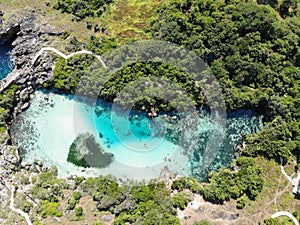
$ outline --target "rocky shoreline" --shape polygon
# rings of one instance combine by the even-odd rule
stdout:
[[[10,84],[16,84],[18,88],[14,96],[14,101],[13,108],[10,109],[10,117],[7,123],[7,134],[2,135],[0,147],[0,156],[1,174],[7,177],[14,171],[20,170],[22,168],[28,169],[32,167],[35,172],[41,172],[36,168],[38,164],[33,162],[32,166],[25,165],[21,166],[21,160],[14,142],[11,137],[11,131],[10,127],[17,114],[18,114],[25,110],[29,107],[31,97],[35,90],[42,87],[43,83],[51,78],[53,73],[54,63],[50,60],[51,56],[41,57],[37,64],[33,67],[31,62],[37,52],[44,46],[49,44],[48,37],[54,35],[58,36],[63,34],[60,32],[55,32],[55,28],[52,28],[44,24],[39,24],[35,22],[37,17],[33,11],[26,12],[22,15],[12,15],[11,19],[3,22],[3,20],[0,21],[0,43],[11,44],[12,48],[11,56],[12,56],[14,62],[15,68],[6,78],[1,81],[1,87],[3,92]]]

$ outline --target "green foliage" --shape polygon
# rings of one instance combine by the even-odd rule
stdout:
[[[62,39],[66,39],[70,36],[70,32],[69,31],[65,31],[62,36]]]
[[[81,197],[81,193],[77,191],[74,191],[72,196],[68,201],[67,209],[69,210],[73,210],[75,207],[78,202],[79,204],[79,201]]]
[[[202,220],[204,221],[200,221],[193,224],[194,225],[211,225],[211,223],[206,220]]]
[[[29,202],[27,200],[25,195],[23,194],[18,194],[15,201],[15,207],[22,210],[27,213],[29,213],[33,207],[33,205]]]
[[[75,191],[74,193],[73,191],[73,196],[72,197],[77,201],[79,201],[81,197],[81,193],[77,191]]]
[[[43,225],[43,223],[41,223],[37,218],[33,223],[33,225]]]
[[[249,199],[254,200],[259,193],[262,189],[263,185],[263,180],[260,175],[260,169],[255,163],[254,158],[240,157],[235,162],[239,169],[237,172],[226,169],[222,169],[218,172],[214,171],[210,173],[209,178],[209,183],[204,186],[203,191],[203,196],[205,199],[214,203],[223,203],[224,201],[228,201],[232,198],[236,199],[244,195],[246,195]]]
[[[295,211],[294,213],[293,211],[293,215],[300,223],[300,211]]]
[[[106,11],[107,7],[112,1],[113,0],[58,0],[58,1],[54,7],[55,9],[60,10],[64,13],[72,14],[76,16],[77,20],[81,20],[87,17],[99,17]]]
[[[54,202],[42,201],[42,207],[41,205],[42,210],[40,211],[40,215],[44,218],[48,217],[46,216],[56,217],[60,217],[62,216],[62,212],[57,210],[57,209],[60,205],[60,203],[58,202]]]
[[[82,177],[75,177],[74,181],[77,188],[77,186],[78,186],[85,180],[84,177],[80,176]]]
[[[281,225],[281,223],[279,219],[277,218],[268,218],[264,220],[264,224],[267,225]]]
[[[75,209],[75,213],[76,217],[82,217],[83,215],[83,208],[81,207],[79,207]]]
[[[257,0],[257,3],[260,4],[264,4],[269,5],[274,8],[276,9],[278,6],[278,0]]]
[[[73,210],[75,207],[77,203],[77,202],[73,197],[69,199],[68,202],[67,206],[67,210]]]
[[[82,76],[87,73],[90,66],[96,60],[94,56],[88,55],[78,55],[76,56],[75,56],[70,59],[66,60],[62,58],[56,63],[52,80],[48,83],[47,82],[47,87],[54,87],[55,89],[69,93],[75,93],[78,84]]]
[[[289,16],[292,16],[296,14],[297,2],[297,0],[283,0],[283,1],[279,8],[279,12],[282,17],[285,18]]]
[[[53,178],[53,174],[50,172],[44,172],[40,174],[39,177],[41,183],[44,183],[52,179]]]
[[[299,121],[296,121],[288,123],[281,118],[279,117],[275,119],[270,123],[266,124],[262,130],[255,134],[249,135],[246,138],[246,144],[247,142],[246,149],[242,152],[246,155],[255,156],[258,154],[266,156],[268,158],[274,159],[280,162],[280,158],[284,160],[284,163],[291,156],[294,151],[296,151],[300,143],[299,141],[300,129],[300,125]]]
[[[58,168],[55,166],[51,166],[50,169],[50,171],[55,178],[58,174]]]
[[[252,1],[232,1],[172,0],[166,5],[162,5],[148,32],[153,38],[172,42],[184,46],[199,55],[210,67],[221,85],[228,110],[232,111],[242,108],[251,108],[264,115],[264,120],[271,123],[261,133],[247,136],[248,144],[244,154],[252,156],[262,155],[279,161],[280,157],[285,160],[292,154],[299,155],[299,134],[300,108],[299,100],[300,72],[300,28],[299,11],[296,0],[258,0],[257,3]],[[113,74],[108,81],[103,82],[101,72],[91,67],[93,59],[88,56],[81,56],[68,61],[60,60],[55,68],[53,81],[48,86],[70,93],[74,93],[81,78],[85,83],[79,91],[88,96],[98,96],[106,100],[115,100],[119,105],[132,104],[137,108],[148,108],[153,106],[158,110],[172,110],[179,105],[186,109],[186,102],[179,94],[176,106],[160,97],[163,94],[177,93],[172,90],[180,88],[187,92],[193,103],[199,106],[206,104],[202,91],[185,72],[185,68],[176,68],[160,63],[137,63],[124,65],[122,69]],[[152,88],[157,96],[151,96],[151,91],[147,92],[147,97],[133,98],[142,94],[146,85],[132,86],[128,84],[143,77],[145,82],[151,76],[155,76],[170,80],[179,86],[171,86],[164,89]],[[106,4],[104,1],[90,3],[84,13],[80,11],[88,1],[60,0],[56,6],[65,12],[81,15],[88,15],[94,4]],[[99,38],[92,36],[90,42],[87,47],[98,54],[102,54],[117,46],[115,38]],[[74,46],[73,50],[80,49],[81,44],[76,38],[72,38],[71,42]],[[114,60],[121,59],[126,62],[126,54],[121,53]],[[114,98],[125,88],[121,98]],[[279,115],[282,119],[281,123],[274,122]]]
[[[87,48],[91,51],[99,55],[102,55],[107,52],[117,47],[118,45],[115,38],[103,38],[101,39],[95,36],[91,36],[90,38],[90,42],[87,44]]]
[[[173,202],[174,200],[173,206],[182,210],[185,209],[189,201],[189,200],[185,195],[183,192],[180,192],[173,197]]]
[[[186,177],[181,177],[180,179],[176,180],[174,180],[171,187],[173,191],[174,190],[183,191],[184,189],[188,189],[195,193],[201,193],[203,189],[199,182],[194,178]]]
[[[94,191],[96,190],[96,182],[95,178],[91,177],[88,178],[79,185],[79,186],[82,191],[82,192],[87,193],[91,195],[93,192]]]
[[[10,110],[12,109],[14,101],[14,94],[18,88],[18,86],[13,84],[14,85],[10,85],[4,92],[0,94],[0,132],[3,133],[5,132],[6,128],[6,120],[10,118],[11,114],[10,115]]]
[[[55,176],[54,176],[52,172],[44,172],[39,175],[38,179],[34,179],[33,186],[29,191],[33,198],[35,198],[43,200],[50,202],[58,202],[58,197],[62,197],[63,195],[63,189],[67,189],[68,185],[66,184],[65,180],[61,179],[59,179]]]
[[[237,208],[240,209],[244,208],[249,201],[249,197],[248,199],[247,195],[244,194],[244,195],[237,199]]]
[[[85,134],[79,134],[71,145],[69,151],[67,159],[67,161],[72,163],[75,165],[87,168],[88,167],[95,167],[100,168],[105,167],[111,163],[113,159],[113,155],[106,152],[102,147],[95,139],[94,135],[87,133],[83,133]]]
[[[131,186],[121,186],[113,180],[106,177],[100,177],[96,178],[89,178],[80,184],[81,189],[93,193],[93,198],[99,211],[109,211],[117,216],[116,217],[113,224],[123,224],[127,222],[141,224],[180,224],[178,219],[176,217],[176,210],[173,206],[174,202],[170,195],[170,191],[166,188],[164,183],[151,183],[147,185]],[[178,196],[178,202],[185,204],[186,199]]]
[[[268,4],[277,9],[278,1],[259,0],[260,5],[250,1],[213,1],[187,0],[181,1],[173,0],[159,11],[159,18],[152,23],[151,33],[154,38],[161,39],[185,46],[195,52],[209,64],[214,74],[218,79],[223,89],[228,110],[235,110],[241,108],[250,108],[255,109],[266,116],[265,120],[271,121],[279,114],[288,119],[299,117],[299,105],[297,99],[299,99],[299,80],[300,76],[299,65],[299,38],[300,29],[298,17],[294,16],[297,11],[295,1],[288,0],[281,2],[279,8],[284,8],[284,14],[289,14],[289,18],[285,20],[278,18],[276,10],[263,4]]]

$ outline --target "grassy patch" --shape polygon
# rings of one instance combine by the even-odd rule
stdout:
[[[294,196],[292,193],[292,186],[287,180],[281,173],[280,166],[274,161],[270,161],[259,156],[256,160],[258,165],[263,169],[261,175],[265,181],[263,189],[261,193],[257,196],[256,201],[246,206],[242,211],[251,218],[252,217],[261,221],[274,213],[278,211],[287,211],[291,213],[300,208],[300,202],[294,198]]]
[[[72,21],[74,16],[66,13],[62,13],[59,11],[52,8],[57,2],[57,0],[47,0],[50,4],[48,7],[44,1],[28,0],[0,0],[0,6],[4,13],[3,17],[4,21],[9,21],[16,22],[19,17],[27,12],[28,15],[29,10],[34,10],[38,15],[35,21],[36,24],[42,24],[41,29],[48,31],[50,30],[58,32],[66,32],[70,34],[68,38],[63,39],[63,37],[58,38],[57,36],[47,38],[51,44],[50,45],[57,48],[62,51],[65,51],[65,47],[69,42],[69,38],[75,37],[79,40],[88,43],[91,35],[100,37],[103,34],[99,33],[95,33],[93,29],[87,29],[87,23],[88,18],[81,21],[77,22]],[[96,18],[91,20],[94,22],[101,23],[102,19],[100,18]]]
[[[110,17],[109,17],[107,22],[108,26],[108,30],[112,36],[118,37],[118,40],[123,39],[148,39],[150,38],[149,34],[146,34],[145,31],[150,25],[151,20],[155,19],[157,17],[156,12],[160,6],[168,2],[168,0],[155,0],[151,1],[135,0],[116,0],[114,5],[112,5]]]

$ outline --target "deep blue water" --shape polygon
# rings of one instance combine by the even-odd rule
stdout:
[[[12,47],[8,45],[2,44],[0,44],[0,80],[4,78],[13,70],[14,66],[13,62],[11,58],[11,54]]]

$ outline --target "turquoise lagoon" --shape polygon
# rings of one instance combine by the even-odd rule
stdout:
[[[151,119],[145,113],[133,111],[124,113],[120,110],[112,110],[112,104],[100,100],[93,106],[74,100],[74,96],[57,94],[43,91],[37,91],[28,110],[19,115],[14,122],[13,130],[14,140],[19,147],[23,162],[31,162],[36,159],[42,160],[46,166],[54,165],[58,167],[59,176],[63,177],[76,174],[86,176],[112,175],[120,179],[127,179],[147,180],[159,177],[161,170],[166,166],[174,173],[195,177],[199,179],[205,179],[208,171],[212,169],[217,169],[221,166],[228,166],[237,155],[236,149],[242,142],[242,135],[258,131],[262,126],[262,119],[249,111],[239,111],[228,115],[226,129],[216,122],[211,121],[208,115],[203,116],[197,122],[196,130],[191,134],[185,135],[186,129],[180,121],[186,120],[194,123],[192,118],[183,118],[184,116],[173,113],[161,113],[158,117]],[[104,168],[85,168],[76,166],[67,161],[69,147],[78,135],[86,132],[91,133],[106,151],[114,155],[114,161]],[[203,168],[204,155],[207,150],[209,138],[216,132],[223,133],[224,139],[219,143],[219,147],[212,155],[211,163]]]
[[[0,44],[0,80],[4,78],[13,70],[14,66],[11,56],[10,52],[11,54],[12,47],[8,45],[2,44]]]

